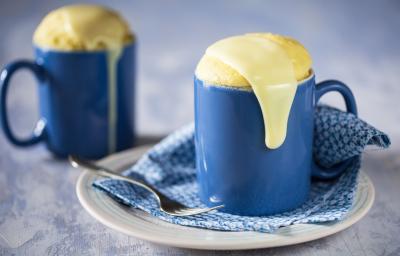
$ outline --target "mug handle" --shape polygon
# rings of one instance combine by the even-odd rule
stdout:
[[[342,96],[344,98],[347,112],[351,113],[357,116],[358,114],[356,103],[354,96],[352,92],[348,86],[341,82],[336,80],[328,80],[319,83],[316,85],[315,100],[315,105],[319,101],[322,96],[327,93],[332,91],[339,92]],[[315,161],[313,162],[312,175],[314,177],[323,180],[327,180],[338,177],[346,168],[352,160],[352,158],[350,158],[329,168],[325,168],[318,165]]]
[[[35,127],[30,137],[22,139],[17,137],[12,131],[9,122],[7,110],[7,94],[10,80],[13,74],[17,71],[21,69],[27,69],[31,71],[39,82],[44,80],[46,76],[43,68],[35,62],[27,60],[19,60],[10,63],[4,67],[0,75],[0,108],[1,124],[5,134],[9,141],[17,146],[27,146],[35,144],[39,142],[44,139],[45,135],[45,122],[42,118],[37,122]]]

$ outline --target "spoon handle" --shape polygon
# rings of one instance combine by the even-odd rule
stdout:
[[[84,160],[76,156],[69,156],[69,161],[74,168],[78,168],[80,167],[102,177],[106,177],[125,181],[130,183],[141,187],[156,195],[157,199],[160,199],[160,196],[164,197],[160,192],[149,184],[143,181],[136,180],[136,179],[124,176],[117,173],[105,167],[100,166],[90,161]]]

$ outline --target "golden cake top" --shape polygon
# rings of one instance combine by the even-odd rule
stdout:
[[[127,22],[116,12],[108,8],[98,5],[80,4],[78,5],[71,5],[62,7],[53,11],[46,15],[37,28],[34,34],[33,39],[34,44],[40,47],[59,50],[72,51],[89,51],[119,48],[133,41],[133,35],[130,30]]]
[[[198,64],[195,73],[197,77],[208,84],[229,86],[236,87],[251,87],[248,81],[232,67],[213,57],[205,53]],[[251,33],[244,36],[254,36],[277,43],[286,53],[290,59],[293,65],[295,76],[297,81],[300,81],[308,77],[311,73],[312,60],[308,52],[303,45],[294,39],[286,36],[268,33]]]

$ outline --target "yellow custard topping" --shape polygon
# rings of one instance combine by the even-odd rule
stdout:
[[[40,47],[60,50],[71,51],[82,50],[86,51],[110,49],[118,48],[133,41],[133,36],[126,21],[116,12],[108,8],[97,5],[82,4],[76,5],[64,6],[49,13],[41,22],[34,33],[33,40],[34,44]]]
[[[231,37],[218,41],[209,47],[201,61],[200,61],[196,70],[196,76],[207,83],[214,85],[220,85],[238,87],[251,87],[255,94],[259,103],[263,116],[265,131],[265,143],[268,148],[273,149],[277,148],[283,144],[286,136],[288,118],[296,91],[298,82],[296,82],[310,75],[311,59],[305,49],[296,41],[287,39],[280,36],[268,34],[247,34],[245,35]]]
[[[201,59],[196,68],[196,76],[202,80],[209,84],[236,87],[250,87],[249,82],[233,68],[217,59],[205,54]],[[278,43],[287,53],[293,64],[296,80],[300,81],[308,77],[311,73],[312,59],[305,47],[296,40],[292,38],[280,35],[269,33],[252,33],[245,35],[257,36]]]

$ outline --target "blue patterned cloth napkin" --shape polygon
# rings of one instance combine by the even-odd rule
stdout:
[[[345,172],[338,178],[330,182],[313,181],[309,198],[302,206],[294,210],[269,216],[259,217],[239,216],[215,211],[194,216],[182,217],[171,216],[159,211],[157,202],[148,192],[141,188],[122,181],[106,179],[94,182],[94,186],[105,191],[120,202],[135,208],[141,209],[158,218],[171,223],[182,225],[216,230],[233,231],[249,231],[272,232],[282,227],[298,223],[318,223],[343,219],[351,207],[357,187],[357,178],[360,165],[360,156],[367,145],[374,145],[385,149],[391,144],[388,136],[351,114],[326,106],[319,106],[316,110],[315,120],[314,153],[315,158],[320,165],[328,167],[347,159],[352,159]],[[138,161],[136,165],[125,171],[125,175],[145,180],[157,188],[166,195],[190,207],[204,207],[198,196],[198,185],[196,181],[194,135],[194,125],[191,124],[176,131],[157,144]]]

